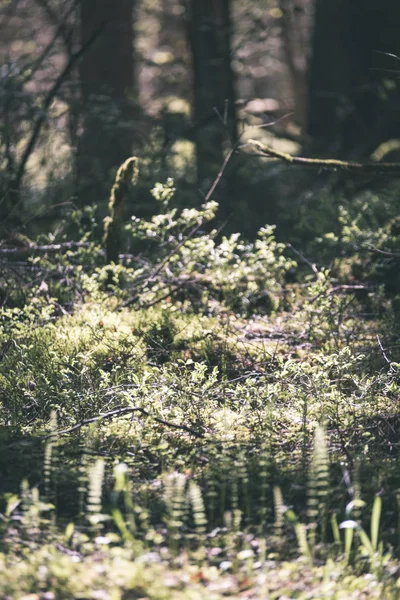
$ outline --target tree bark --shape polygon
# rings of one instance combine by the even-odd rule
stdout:
[[[83,44],[96,31],[100,31],[97,39],[84,56],[80,64],[80,73],[83,114],[82,132],[78,140],[77,159],[78,201],[80,205],[102,203],[109,196],[111,185],[117,169],[131,154],[133,139],[132,119],[133,115],[134,76],[133,53],[133,16],[134,0],[80,0],[81,38]]]
[[[293,92],[294,100],[294,109],[293,120],[303,133],[307,131],[308,103],[308,83],[307,79],[308,57],[308,48],[309,18],[308,16],[310,3],[306,0],[280,0],[280,7],[282,11],[281,27],[283,50]]]
[[[400,24],[400,4],[395,0],[329,0],[316,0],[309,87],[308,132],[313,141],[310,149],[310,153],[356,158],[366,158],[383,141],[400,135],[400,113],[398,109],[400,98],[399,84],[394,73],[388,73],[388,68],[399,68],[399,64],[393,65],[393,59],[383,53],[390,53],[400,56],[400,39],[398,35]]]
[[[230,0],[191,0],[189,22],[190,30],[190,41],[193,65],[194,113],[195,129],[195,138],[197,158],[197,174],[199,187],[206,193],[216,177],[223,163],[225,146],[235,143],[237,136],[235,105],[234,76],[231,66],[231,29]],[[225,211],[229,210],[227,194],[220,185],[218,198]]]

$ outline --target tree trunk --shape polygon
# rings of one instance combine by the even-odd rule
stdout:
[[[329,0],[317,0],[315,13],[309,88],[308,132],[312,139],[311,152],[327,155],[357,158],[368,158],[373,149],[389,137],[396,137],[400,135],[399,86],[395,76],[387,72],[388,67],[398,69],[399,64],[393,65],[393,61],[384,52],[400,55],[400,40],[398,34],[400,23],[400,4],[395,0]],[[389,87],[387,79],[392,79]]]
[[[190,41],[193,65],[195,139],[197,158],[197,170],[198,184],[203,191],[207,191],[217,175],[223,163],[225,146],[233,144],[237,140],[235,104],[234,79],[231,64],[231,31],[230,0],[192,0],[190,6]],[[229,203],[227,190],[220,186],[217,196],[224,211],[229,212]]]
[[[118,167],[131,155],[133,138],[132,124],[134,83],[133,62],[133,14],[134,0],[81,0],[80,11],[82,44],[98,30],[99,35],[83,57],[80,66],[80,74],[83,111],[83,129],[78,141],[77,158],[78,200],[81,205],[99,203],[108,198],[112,182]]]
[[[289,73],[291,86],[293,91],[294,103],[294,109],[293,120],[303,134],[307,129],[308,83],[307,78],[309,35],[309,22],[310,2],[307,0],[280,0],[280,7],[282,11],[281,26],[283,51],[287,68]]]

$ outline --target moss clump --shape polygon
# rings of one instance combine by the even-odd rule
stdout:
[[[117,262],[121,247],[121,238],[122,240],[121,230],[124,207],[130,187],[137,184],[138,176],[139,172],[138,167],[138,161],[137,157],[129,157],[119,168],[111,191],[109,203],[110,214],[105,220],[105,231],[103,240],[106,252],[106,258],[108,263]]]

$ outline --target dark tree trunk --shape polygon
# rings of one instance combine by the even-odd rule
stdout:
[[[80,205],[100,203],[109,196],[111,185],[117,168],[130,156],[132,151],[133,131],[132,127],[134,82],[133,53],[133,14],[134,0],[81,0],[80,11],[82,44],[98,29],[99,35],[83,57],[80,66],[81,89],[83,105],[83,129],[78,141],[77,158],[78,195]]]
[[[207,191],[223,164],[225,147],[235,142],[237,137],[236,126],[234,80],[231,64],[231,31],[230,0],[192,0],[190,6],[190,38],[193,66],[194,111],[198,182],[201,189]],[[219,201],[226,212],[228,202],[227,193],[220,187]]]
[[[281,27],[283,51],[293,93],[294,101],[294,109],[293,120],[300,129],[303,134],[307,131],[308,84],[307,77],[308,63],[309,29],[310,19],[309,15],[310,11],[310,4],[308,0],[280,0],[280,7],[282,11]]]
[[[395,0],[329,0],[316,0],[309,91],[308,132],[312,139],[311,151],[319,154],[366,158],[383,140],[400,135],[399,86],[395,75],[387,73],[387,68],[400,67],[383,52],[400,55],[400,4]],[[388,79],[392,80],[389,87],[387,83]]]

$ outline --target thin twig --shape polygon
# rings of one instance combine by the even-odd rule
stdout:
[[[237,145],[235,144],[228,153],[224,160],[221,168],[216,178],[205,197],[205,201],[207,202],[209,201],[211,196],[214,192],[219,182],[222,177],[225,170],[232,156],[236,150],[237,149]]]
[[[386,354],[380,339],[379,335],[377,333],[376,337],[377,337],[378,344],[380,348],[382,355],[387,364],[391,367],[392,367],[391,362],[388,358]]]
[[[377,248],[370,244],[367,245],[368,249],[372,252],[375,252],[391,258],[400,258],[400,253],[390,252],[392,251],[387,251]]]
[[[36,3],[43,8],[50,22],[56,26],[59,31],[68,55],[72,55],[72,27],[68,26],[67,19],[70,13],[78,7],[80,0],[74,0],[64,15],[58,15],[51,5],[50,0],[36,0]]]
[[[318,276],[318,270],[315,264],[312,263],[297,250],[291,243],[287,243],[287,247],[293,251],[304,263],[308,265],[313,272],[314,274]]]
[[[44,49],[40,56],[33,63],[26,65],[25,70],[27,74],[25,77],[24,82],[25,83],[32,80],[34,75],[42,66],[45,60],[50,53],[52,49],[55,45],[59,37],[61,36],[64,38],[63,32],[65,29],[65,21],[68,17],[73,11],[76,7],[78,2],[76,0],[68,9],[64,17],[64,22],[58,23],[56,31],[53,37],[49,43]],[[47,4],[46,0],[42,0],[41,4],[43,6]],[[35,0],[38,2],[41,0]]]

